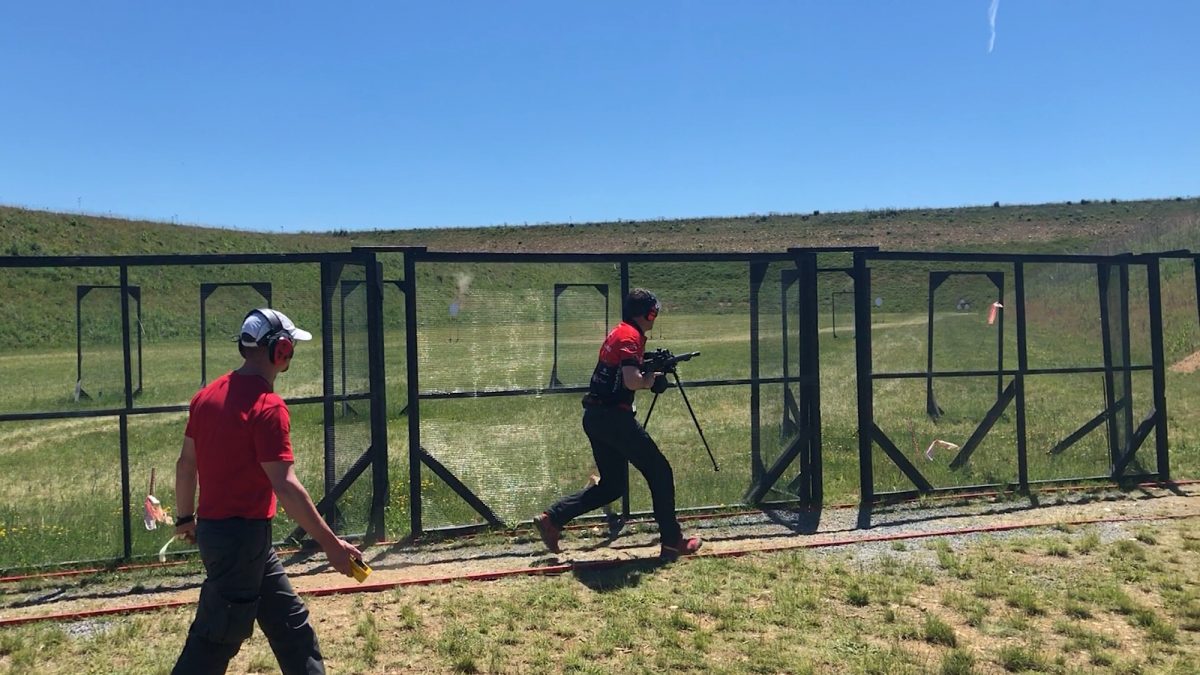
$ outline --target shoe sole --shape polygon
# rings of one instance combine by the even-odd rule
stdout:
[[[545,519],[539,518],[534,518],[534,524],[545,547],[552,553],[561,553],[561,549],[555,541],[554,543],[552,537],[545,528]]]

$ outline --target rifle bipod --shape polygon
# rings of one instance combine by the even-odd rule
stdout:
[[[719,471],[719,467],[711,450],[688,398],[686,392],[676,371],[671,370],[668,374],[674,377],[674,381],[676,386],[680,392],[693,422],[702,441],[715,471]],[[645,419],[642,423],[643,429],[647,426],[659,396],[659,394],[655,393]]]

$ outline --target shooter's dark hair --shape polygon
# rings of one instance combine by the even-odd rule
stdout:
[[[634,318],[639,317],[644,317],[652,310],[661,308],[655,295],[648,290],[641,288],[635,288],[630,290],[625,300],[622,316],[624,321],[630,321]]]

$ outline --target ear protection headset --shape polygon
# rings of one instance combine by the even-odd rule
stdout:
[[[654,321],[661,309],[661,305],[655,296],[651,292],[646,291],[644,296],[630,302],[625,309],[627,320],[636,317],[644,317],[649,321]]]
[[[284,328],[276,312],[268,308],[251,310],[245,317],[248,318],[256,313],[266,319],[269,325],[269,330],[261,338],[256,341],[258,346],[267,348],[268,358],[273,365],[277,365],[292,357],[294,350],[294,343],[290,335]]]

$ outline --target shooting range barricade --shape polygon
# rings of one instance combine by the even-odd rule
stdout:
[[[320,447],[322,460],[302,464],[320,511],[338,533],[368,542],[517,525],[595,473],[579,426],[580,404],[600,344],[619,317],[619,303],[634,286],[652,289],[664,305],[646,348],[703,353],[674,372],[676,387],[653,399],[655,438],[671,455],[683,513],[746,505],[820,506],[828,479],[855,485],[864,510],[884,498],[994,488],[1028,489],[1045,482],[1170,480],[1160,262],[1169,257],[1192,263],[1200,298],[1200,257],[1188,251],[1114,256],[883,252],[874,247],[799,248],[754,253],[501,253],[432,251],[420,246],[361,246],[341,253],[0,257],[0,272],[8,286],[42,294],[24,308],[76,304],[76,369],[63,368],[64,391],[80,384],[89,343],[79,320],[83,287],[116,289],[119,300],[120,390],[97,400],[52,395],[58,371],[31,385],[31,371],[5,367],[0,383],[18,392],[0,404],[0,430],[48,432],[73,424],[96,425],[80,448],[68,437],[31,448],[22,481],[34,485],[51,480],[46,461],[77,462],[97,487],[59,505],[33,504],[42,520],[75,540],[93,539],[74,560],[49,550],[40,558],[0,557],[1,568],[154,557],[162,542],[146,534],[133,492],[151,470],[173,464],[189,396],[210,376],[206,340],[181,339],[214,312],[245,314],[245,303],[274,305],[313,331],[319,346],[281,380],[301,455]],[[1088,408],[1066,430],[1042,423],[1039,382],[1087,377]],[[1079,323],[1095,333],[1074,346],[1049,342],[1048,321],[1068,322],[1049,299],[1066,286],[1083,294]],[[631,483],[618,512],[625,521],[651,511],[646,489]],[[853,333],[827,319],[853,297]],[[1099,444],[1103,456],[1078,464],[1060,463]],[[48,268],[61,272],[63,289],[35,283]],[[1076,351],[1043,366],[1036,360],[1069,347]],[[217,348],[213,369],[229,367],[232,356]],[[3,505],[21,522],[32,520],[22,505]],[[240,287],[258,294],[246,299],[220,290]],[[166,508],[174,502],[164,483],[158,494]],[[853,340],[819,340],[833,329]],[[903,430],[911,436],[913,451],[901,450]],[[120,527],[105,519],[119,507]],[[295,528],[283,540],[304,538]]]

